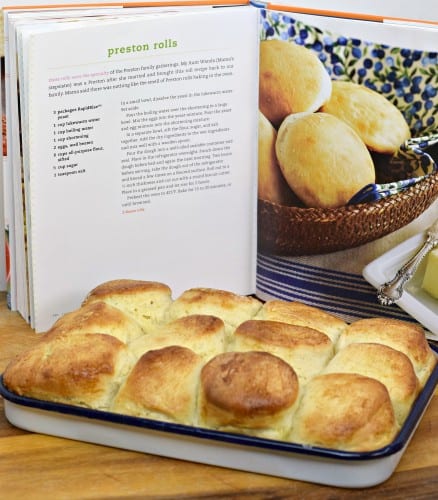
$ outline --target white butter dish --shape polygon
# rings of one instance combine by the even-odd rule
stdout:
[[[426,260],[424,260],[420,265],[413,277],[405,284],[403,293],[400,299],[396,303],[400,308],[404,310],[435,335],[429,338],[438,340],[438,300],[434,298],[421,288],[421,284],[424,276]],[[392,279],[400,268],[404,264],[413,256],[422,245],[425,239],[425,233],[419,233],[393,248],[368,264],[363,270],[363,275],[366,280],[377,289],[382,285]],[[387,306],[390,308],[395,306]]]

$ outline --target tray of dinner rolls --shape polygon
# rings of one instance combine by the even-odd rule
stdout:
[[[427,342],[423,328],[416,323],[385,318],[368,318],[349,323],[321,309],[298,302],[275,300],[263,302],[252,296],[242,296],[229,291],[206,288],[190,288],[174,299],[169,285],[152,281],[121,279],[100,284],[88,293],[80,307],[60,317],[32,348],[20,354],[10,362],[2,376],[0,392],[5,400],[5,415],[11,423],[26,430],[186,460],[266,474],[344,487],[365,487],[380,483],[392,474],[431,399],[438,380],[437,349]]]

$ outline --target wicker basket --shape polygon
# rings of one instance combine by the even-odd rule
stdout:
[[[260,250],[267,253],[292,256],[322,254],[352,248],[380,238],[404,226],[419,216],[438,196],[438,171],[402,192],[374,202],[346,206],[334,209],[303,208],[283,206],[259,199],[258,208],[258,242]]]

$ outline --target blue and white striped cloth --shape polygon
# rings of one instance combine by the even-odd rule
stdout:
[[[328,270],[324,268],[298,262],[285,257],[270,256],[259,253],[257,263],[257,296],[263,300],[276,299],[299,301],[320,308],[341,318],[348,322],[352,322],[358,319],[377,316],[394,318],[411,321],[416,321],[396,305],[388,306],[383,306],[378,303],[375,288],[370,285],[361,275],[344,272]]]

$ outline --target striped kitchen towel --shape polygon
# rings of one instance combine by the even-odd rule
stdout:
[[[258,297],[263,300],[276,299],[299,301],[320,308],[349,322],[364,318],[376,316],[389,317],[411,321],[415,321],[412,317],[396,305],[388,306],[381,306],[377,299],[376,290],[361,275],[347,272],[331,270],[306,263],[299,262],[299,258],[294,259],[276,256],[269,256],[259,252],[257,262],[257,277],[256,284]]]

